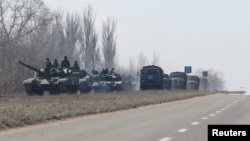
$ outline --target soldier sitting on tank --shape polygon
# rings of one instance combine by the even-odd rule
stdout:
[[[59,66],[63,69],[67,68],[68,70],[70,67],[70,63],[68,59],[67,60],[67,56],[64,56],[64,58],[61,62],[61,66]]]
[[[57,59],[54,59],[54,63],[53,61],[52,66],[54,68],[58,68],[59,67],[59,63],[58,63]]]
[[[49,78],[50,72],[52,65],[49,59],[50,58],[46,58],[44,72],[45,70],[45,77],[48,78]]]
[[[117,75],[117,74],[114,70],[116,69],[112,68],[110,72],[111,75]]]
[[[107,67],[104,72],[104,73],[106,76],[109,72]]]
[[[78,65],[77,61],[75,61],[72,67],[71,68],[71,69],[76,71],[80,71],[79,65]]]
[[[105,73],[104,67],[100,73],[100,75],[104,75]]]
[[[99,74],[99,72],[95,70],[92,70],[92,74],[95,75]]]
[[[113,74],[114,72],[114,68],[112,68],[110,72],[110,74]]]

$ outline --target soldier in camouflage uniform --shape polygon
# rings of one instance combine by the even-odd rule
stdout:
[[[76,60],[71,68],[72,70],[79,71],[80,69]]]
[[[62,60],[60,68],[61,67],[63,69],[67,68],[68,70],[70,67],[70,63],[68,59],[67,60],[67,56],[64,56],[64,60]]]
[[[52,65],[53,68],[58,68],[59,67],[59,63],[58,63],[57,59],[54,59],[54,61]]]

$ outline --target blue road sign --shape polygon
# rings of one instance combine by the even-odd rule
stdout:
[[[187,73],[192,73],[192,67],[190,66],[185,66],[184,70],[186,74]]]

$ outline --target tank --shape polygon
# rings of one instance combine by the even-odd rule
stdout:
[[[171,82],[171,90],[186,90],[187,88],[187,77],[186,73],[182,72],[171,72],[169,75]]]
[[[144,66],[140,71],[140,90],[154,89],[158,89],[163,90],[164,88],[164,73],[163,69],[158,66],[150,65],[152,66]]]
[[[100,73],[96,71],[92,71],[92,78],[93,82],[92,87],[93,92],[98,92],[98,93],[102,92],[106,92],[121,91],[123,90],[123,82],[121,78],[120,74],[118,74],[114,72]]]
[[[34,71],[35,71],[35,73],[34,77],[26,79],[23,81],[23,85],[25,88],[27,94],[30,95],[43,95],[44,92],[47,91],[51,94],[68,93],[77,93],[78,91],[81,93],[86,93],[90,92],[91,88],[92,82],[89,78],[84,70],[75,71],[73,70],[63,69],[65,70],[58,68],[51,68],[51,69],[48,76],[46,76],[44,71],[31,66],[20,61],[18,63]]]

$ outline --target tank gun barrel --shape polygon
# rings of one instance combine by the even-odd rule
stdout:
[[[83,69],[82,68],[82,72],[85,72],[90,78],[94,78],[90,73]]]
[[[31,66],[20,61],[18,61],[18,63],[34,71],[39,73],[40,74],[44,74],[44,72],[43,72],[38,69]]]

